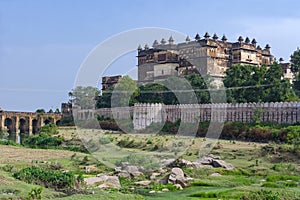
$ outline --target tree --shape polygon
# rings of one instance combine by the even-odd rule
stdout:
[[[37,108],[36,113],[41,113],[42,114],[47,112],[43,109],[38,109]]]
[[[239,65],[231,66],[226,72],[226,76],[224,79],[224,83],[227,88],[227,94],[228,102],[234,103],[257,102],[270,102],[291,101],[296,99],[295,93],[294,93],[288,80],[283,78],[283,73],[280,65],[275,62],[267,70],[266,66]]]
[[[291,70],[295,75],[299,73],[300,69],[300,50],[298,47],[297,50],[293,52],[293,54],[291,56]]]
[[[100,90],[98,88],[90,86],[85,87],[81,86],[77,86],[77,87],[70,92],[69,91],[70,101],[72,102],[76,105],[81,107],[83,109],[95,109],[96,99],[100,94]]]
[[[210,85],[212,82],[212,80],[210,76],[208,75],[205,77],[203,77],[199,74],[194,73],[187,75],[184,77],[188,80],[196,94],[198,101],[198,103],[210,103],[210,94],[208,90],[207,91],[208,87],[207,85]]]
[[[127,75],[125,77],[124,75],[112,91],[111,101],[111,105],[114,107],[118,107],[131,106],[138,101],[135,100],[139,93],[139,88],[137,87],[137,83]]]
[[[51,109],[47,112],[49,113],[53,113],[53,110]]]
[[[60,111],[57,107],[55,111],[56,115],[58,113],[60,113]]]
[[[251,65],[234,65],[226,70],[226,75],[224,79],[224,84],[227,89],[226,93],[229,103],[259,102],[263,101],[264,95],[263,88],[264,80],[264,76],[266,72],[266,67],[264,66],[259,67]]]
[[[300,97],[300,75],[298,74],[297,74],[294,81],[293,82],[293,88],[297,96]]]

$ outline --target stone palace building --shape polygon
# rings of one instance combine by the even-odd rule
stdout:
[[[156,39],[151,48],[146,44],[143,50],[141,46],[138,47],[138,82],[142,84],[155,81],[163,80],[170,76],[180,76],[195,72],[199,73],[203,75],[209,74],[216,79],[221,79],[224,77],[226,69],[235,64],[247,64],[259,66],[272,64],[275,60],[274,56],[270,53],[270,45],[266,44],[264,48],[260,47],[255,39],[250,40],[247,36],[244,40],[241,35],[236,42],[229,42],[224,34],[220,40],[216,33],[212,37],[206,32],[202,39],[198,33],[192,42],[188,36],[184,42],[175,44],[172,35],[167,42],[163,37],[159,43]],[[285,70],[285,76],[289,76],[292,73],[288,70]]]

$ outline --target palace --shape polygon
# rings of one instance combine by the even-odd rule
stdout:
[[[195,40],[191,41],[189,37],[182,43],[175,44],[172,35],[169,39],[168,44],[164,38],[159,43],[156,39],[151,48],[146,44],[144,48],[138,47],[138,82],[141,84],[145,84],[150,82],[163,80],[171,76],[180,76],[195,72],[199,73],[203,75],[209,74],[210,76],[220,80],[224,77],[226,69],[235,64],[266,65],[268,66],[276,60],[270,51],[270,45],[266,44],[264,48],[260,47],[255,39],[250,40],[247,36],[244,40],[241,35],[236,42],[228,42],[224,34],[220,41],[216,33],[211,38],[207,31],[202,39],[198,33],[195,37]],[[291,71],[285,69],[285,75]]]

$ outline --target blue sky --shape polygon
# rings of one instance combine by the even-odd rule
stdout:
[[[68,92],[72,89],[78,71],[81,64],[94,47],[111,36],[130,29],[146,27],[158,27],[176,30],[186,34],[193,38],[198,31],[201,36],[207,31],[212,34],[216,32],[220,36],[224,33],[230,41],[235,41],[239,35],[254,37],[263,48],[268,42],[271,46],[271,51],[277,58],[282,57],[287,61],[290,55],[300,44],[300,4],[299,0],[263,1],[259,0],[245,1],[240,0],[212,1],[193,0],[180,1],[160,0],[142,1],[134,0],[120,1],[112,0],[108,1],[58,0],[47,1],[29,0],[0,0],[0,108],[7,110],[34,111],[38,108],[50,109],[60,107],[60,103],[68,100]],[[117,60],[114,65],[108,73],[110,75],[123,73],[136,67],[135,53],[132,53]]]

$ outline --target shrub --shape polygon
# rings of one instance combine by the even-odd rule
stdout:
[[[261,191],[252,192],[248,194],[241,197],[241,200],[280,200],[280,197],[278,192],[275,193],[271,191],[263,190],[259,190]]]
[[[64,140],[63,138],[55,137],[49,135],[39,134],[40,135],[36,135],[30,136],[26,139],[23,141],[23,145],[33,147],[39,147],[43,148],[50,147],[57,147],[62,144]]]
[[[74,187],[74,183],[75,177],[74,179],[74,174],[71,172],[64,173],[56,171],[48,170],[39,167],[33,166],[22,169],[18,172],[14,173],[13,176],[18,179],[24,181],[28,183],[31,183],[40,184],[46,187],[50,187],[56,189],[70,189]]]
[[[156,169],[160,167],[158,160],[152,157],[148,156],[132,154],[128,155],[130,156],[125,157],[119,161],[116,162],[116,165],[121,166],[119,165],[123,162],[127,162],[131,165],[138,166],[142,166],[146,169],[149,170]]]

